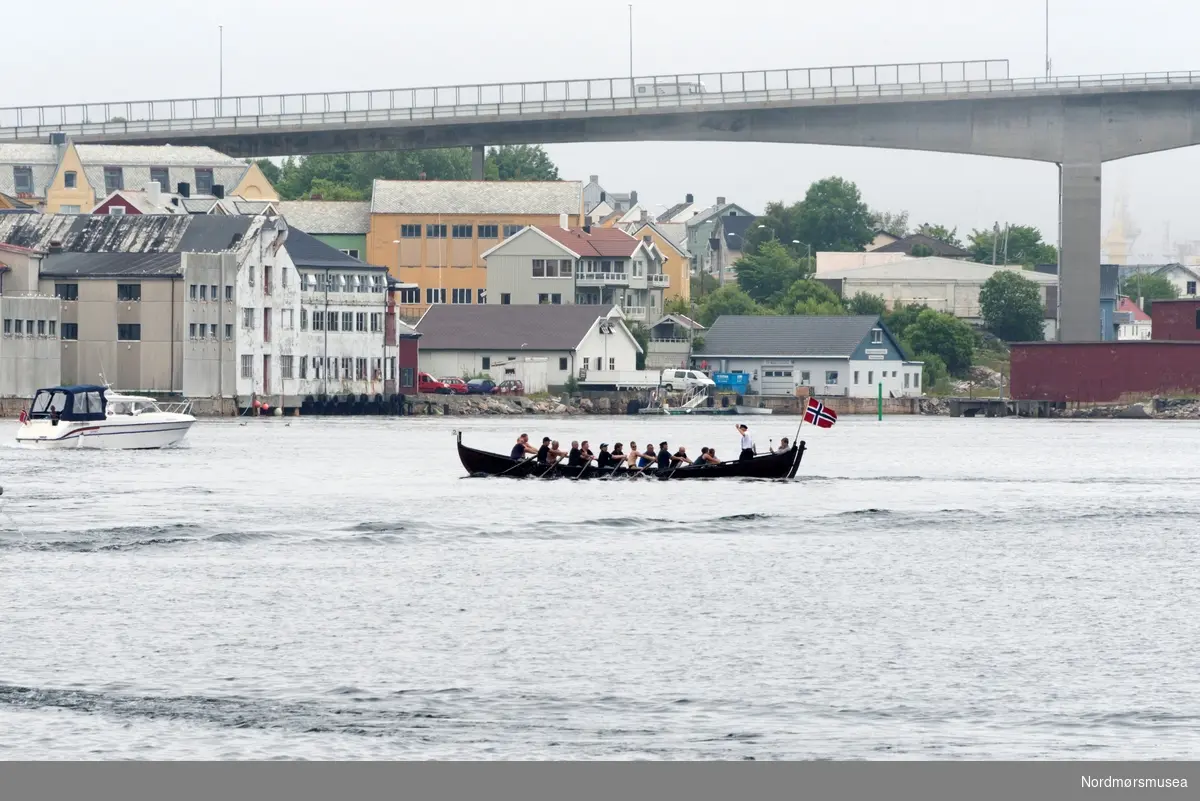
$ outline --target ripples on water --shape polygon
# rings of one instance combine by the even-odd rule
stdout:
[[[1195,670],[1200,427],[1192,422],[844,419],[831,431],[807,431],[810,447],[797,482],[544,482],[462,478],[447,420],[315,420],[199,423],[185,448],[155,453],[46,453],[0,449],[0,758],[459,758],[474,759],[1087,758],[1194,758],[1200,743],[1200,703]],[[520,427],[560,438],[669,440],[736,450],[732,425],[708,420],[461,420],[468,444],[505,451]],[[760,439],[794,434],[794,419],[756,422]]]

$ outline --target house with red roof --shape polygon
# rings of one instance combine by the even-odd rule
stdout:
[[[559,225],[530,226],[482,254],[487,268],[486,303],[502,305],[571,304],[617,306],[628,321],[649,325],[662,317],[665,290],[670,286],[670,279],[663,271],[664,256],[650,236],[635,237],[617,228],[570,227],[564,222]]]
[[[1117,325],[1117,340],[1150,340],[1152,336],[1152,320],[1151,315],[1142,310],[1131,298],[1122,296],[1118,301],[1114,316],[1114,321]]]

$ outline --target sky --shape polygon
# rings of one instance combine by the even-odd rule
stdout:
[[[451,5],[373,0],[207,0],[203,4],[134,0],[103,4],[80,0],[59,0],[51,6],[5,0],[4,28],[56,31],[17,56],[36,69],[9,73],[0,86],[0,106],[214,96],[221,77],[218,26],[224,26],[224,95],[395,88],[505,81],[628,76],[630,39],[628,3],[599,0],[577,4],[544,0],[461,0]],[[856,182],[872,209],[909,212],[911,222],[941,223],[963,234],[998,223],[1037,225],[1052,242],[1057,228],[1057,169],[1049,164],[964,155],[784,144],[684,143],[555,144],[547,148],[564,178],[586,180],[595,173],[610,192],[635,190],[648,206],[671,206],[689,192],[706,205],[721,195],[756,212],[771,200],[797,201],[812,181],[835,174]],[[636,0],[633,4],[633,61],[636,75],[1007,58],[1013,78],[1045,74],[1045,0],[738,0]],[[1200,69],[1193,33],[1200,28],[1200,4],[1174,0],[1050,0],[1049,47],[1055,76]],[[1200,218],[1190,177],[1200,173],[1200,147],[1114,161],[1104,166],[1105,230],[1120,190],[1141,233],[1132,251],[1148,262],[1176,256],[1173,244],[1200,239]]]

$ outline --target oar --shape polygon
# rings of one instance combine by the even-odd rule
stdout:
[[[558,456],[548,467],[543,473],[538,476],[538,478],[544,478],[550,472],[554,469],[561,460],[562,456]]]

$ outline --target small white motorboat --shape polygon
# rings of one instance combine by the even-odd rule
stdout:
[[[108,386],[82,385],[39,389],[28,414],[24,415],[16,437],[18,444],[40,448],[129,449],[157,449],[172,446],[183,440],[195,419],[191,414],[191,402],[160,404],[150,397],[129,395],[113,392]]]
[[[763,406],[748,406],[739,404],[734,407],[736,414],[743,415],[769,415],[773,414],[773,409]]]

